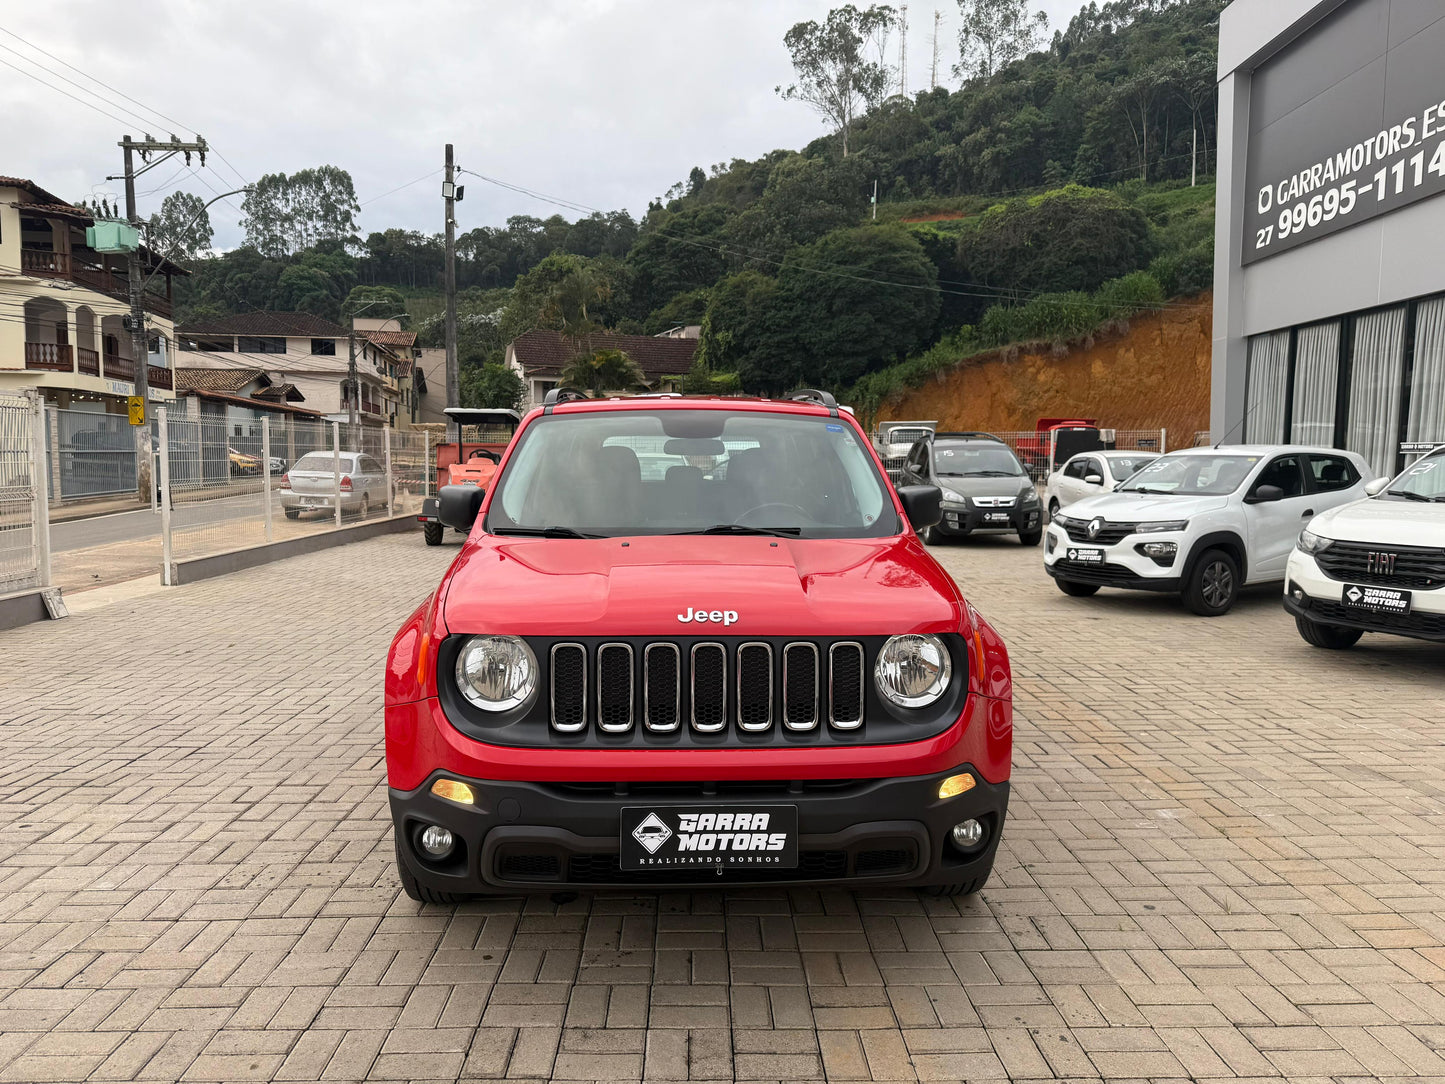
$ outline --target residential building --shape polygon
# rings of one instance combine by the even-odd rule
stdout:
[[[650,390],[656,392],[676,391],[692,364],[698,345],[698,339],[688,337],[605,334],[591,335],[587,340],[587,350],[616,349],[629,355],[641,368]],[[533,330],[520,336],[506,347],[505,365],[519,374],[527,385],[531,406],[540,405],[548,391],[557,386],[562,371],[578,352],[578,343],[571,338],[555,331]]]
[[[126,255],[96,252],[86,244],[86,228],[96,223],[89,211],[69,204],[27,179],[0,176],[0,390],[40,389],[46,401],[60,408],[125,414],[127,397],[134,394],[135,359],[132,352],[132,334],[122,326],[129,310]],[[172,399],[172,276],[188,273],[142,247],[142,266],[147,284],[144,301],[151,351],[146,359],[151,400]]]
[[[178,359],[185,368],[261,369],[273,385],[290,384],[302,394],[309,408],[328,420],[348,421],[351,397],[347,389],[350,353],[354,345],[359,393],[358,420],[365,424],[394,424],[400,411],[398,376],[403,361],[394,348],[369,337],[366,331],[351,332],[330,320],[307,313],[285,312],[250,312],[191,323],[177,329]]]
[[[410,417],[412,426],[445,425],[447,421],[444,411],[446,404],[446,369],[444,348],[425,347],[414,349],[413,369],[404,393],[408,395],[412,408]]]
[[[1438,58],[1445,52],[1445,4],[1420,0],[1236,0],[1220,14],[1219,127],[1211,426],[1214,440],[1324,444],[1360,452],[1381,475],[1395,472],[1418,444],[1445,442],[1445,265],[1438,248],[1445,231],[1445,105]]]

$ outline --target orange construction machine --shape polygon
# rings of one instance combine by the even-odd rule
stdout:
[[[435,488],[438,493],[441,487],[450,484],[475,485],[484,490],[489,486],[506,448],[520,423],[520,416],[516,411],[507,409],[480,409],[453,407],[444,411],[448,418],[452,439],[435,447]],[[427,545],[434,546],[441,543],[445,527],[438,517],[438,500],[435,496],[425,498],[418,520],[424,525],[424,538]],[[495,436],[505,429],[506,439],[467,441],[463,440],[463,428],[469,426],[492,431]]]

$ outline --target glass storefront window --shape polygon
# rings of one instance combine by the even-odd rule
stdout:
[[[1398,454],[1398,432],[1403,373],[1404,337],[1407,307],[1400,306],[1359,316],[1355,321],[1350,377],[1349,407],[1345,447],[1362,455],[1379,474],[1393,474]]]
[[[1417,442],[1445,442],[1445,298],[1436,298],[1419,304],[1416,311],[1415,338],[1409,412],[1405,440]]]
[[[1338,320],[1299,328],[1296,337],[1296,355],[1289,441],[1295,443],[1326,446],[1334,445],[1340,338],[1340,324]]]
[[[1244,443],[1279,443],[1284,427],[1290,334],[1288,330],[1254,336],[1249,339],[1244,430]]]

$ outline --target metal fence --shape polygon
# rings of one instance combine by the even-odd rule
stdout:
[[[62,409],[51,406],[45,410],[51,497],[63,500],[137,492],[136,435],[126,415]]]
[[[283,418],[238,421],[223,414],[183,414],[159,409],[157,449],[161,495],[163,577],[168,582],[173,561],[259,545],[393,515],[416,514],[431,482],[431,438],[426,432],[403,432],[385,428]]]
[[[48,513],[48,501],[45,470],[44,424],[40,400],[33,392],[20,396],[0,393],[0,595],[50,585]]]

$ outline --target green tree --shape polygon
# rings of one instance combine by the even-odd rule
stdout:
[[[624,351],[611,348],[584,350],[575,355],[563,368],[559,376],[560,385],[585,391],[594,397],[600,397],[608,392],[646,390],[648,384],[645,375],[638,364]]]
[[[341,306],[340,314],[342,322],[348,324],[353,316],[359,316],[365,319],[393,319],[406,313],[407,303],[402,294],[394,288],[388,286],[358,285],[349,292]],[[399,321],[404,329],[407,325],[406,318]]]
[[[461,366],[459,386],[461,405],[474,408],[508,409],[521,411],[526,404],[527,392],[525,383],[515,371],[500,364],[490,363],[478,365],[465,365]]]
[[[868,204],[866,166],[856,158],[839,161],[793,155],[779,162],[774,168],[763,196],[729,222],[723,235],[741,260],[759,260],[772,268],[791,247],[813,241],[835,229],[858,224]]]
[[[148,245],[155,251],[171,259],[192,260],[212,246],[213,230],[204,201],[199,196],[178,191],[165,196],[160,211],[150,217]]]
[[[699,289],[678,294],[666,303],[650,313],[644,322],[642,333],[652,335],[663,333],[674,327],[700,324],[706,313],[709,293],[708,289]]]
[[[823,24],[811,20],[795,24],[783,38],[797,75],[797,83],[774,89],[783,99],[805,102],[837,130],[844,158],[849,154],[849,131],[860,108],[881,103],[893,81],[893,69],[881,60],[885,40],[897,17],[893,7],[875,4],[862,11],[850,4],[831,10]],[[869,60],[868,52],[875,50],[880,59]]]
[[[728,262],[723,237],[730,213],[718,204],[684,207],[675,212],[661,211],[650,217],[626,261],[634,276],[633,293],[638,316],[651,311],[678,294],[711,285],[727,270]]]
[[[284,173],[266,174],[249,191],[242,202],[243,222],[247,243],[267,256],[282,256],[309,248],[322,239],[348,240],[356,233],[355,216],[360,211],[350,173],[337,167],[328,165],[302,170],[289,176]]]
[[[1030,13],[1028,0],[958,0],[960,14],[959,43],[960,58],[954,69],[954,74],[965,80],[976,78],[988,79],[1005,66],[1021,59],[1042,45],[1049,22],[1043,11]]]

